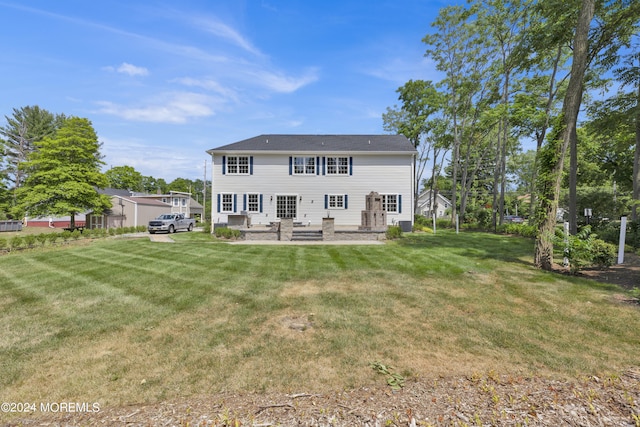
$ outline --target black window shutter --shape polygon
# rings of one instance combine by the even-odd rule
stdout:
[[[324,209],[328,209],[328,196],[326,193],[324,196]]]
[[[398,213],[402,213],[402,195],[398,195]]]
[[[250,168],[250,172],[249,170],[250,175],[253,175],[253,165],[254,161],[253,156],[250,156],[249,158]]]
[[[348,209],[348,196],[346,193],[344,196],[344,209]]]
[[[261,193],[259,196],[259,212],[262,213],[263,211],[263,196]]]
[[[222,156],[222,174],[225,175],[226,173],[226,156]]]
[[[349,157],[349,175],[353,175],[353,157]]]
[[[290,155],[289,160],[289,175],[292,175],[293,171],[293,159]]]
[[[217,212],[220,213],[221,211],[221,195],[219,194],[217,194]]]

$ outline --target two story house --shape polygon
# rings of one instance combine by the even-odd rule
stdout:
[[[336,226],[359,226],[361,222],[361,211],[365,209],[365,196],[374,191],[382,196],[383,208],[387,213],[388,225],[402,221],[413,222],[414,190],[414,159],[417,153],[411,143],[403,135],[290,135],[274,134],[258,136],[206,151],[212,156],[212,219],[214,223],[227,223],[228,215],[245,213],[251,217],[251,225],[268,224],[287,217],[302,225],[321,225],[323,217],[334,217]]]

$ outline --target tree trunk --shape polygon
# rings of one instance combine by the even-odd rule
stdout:
[[[573,59],[570,79],[564,100],[560,126],[549,146],[544,158],[540,165],[546,175],[541,181],[540,196],[540,207],[537,220],[538,226],[538,235],[535,243],[534,262],[537,267],[547,270],[553,269],[553,240],[563,167],[566,151],[572,138],[576,138],[576,132],[577,120],[583,92],[583,81],[588,61],[588,39],[590,23],[594,16],[595,0],[583,0],[576,28]]]
[[[573,235],[577,234],[577,219],[578,215],[577,198],[577,181],[578,159],[578,153],[577,134],[573,132],[573,136],[570,141],[570,163],[569,186],[569,204],[568,208],[569,214],[569,232]]]
[[[546,136],[546,132],[550,123],[552,106],[555,98],[556,92],[555,81],[559,66],[560,60],[562,56],[562,46],[559,46],[557,50],[552,73],[549,83],[549,89],[546,107],[545,108],[545,121],[544,125],[536,135],[536,154],[533,172],[531,188],[530,209],[530,218],[534,218],[537,200],[535,192],[536,181],[538,176],[538,155],[544,142]]]
[[[635,142],[636,142],[634,159],[633,170],[632,214],[630,219],[633,221],[638,221],[638,203],[640,203],[640,81],[638,85],[635,122]]]

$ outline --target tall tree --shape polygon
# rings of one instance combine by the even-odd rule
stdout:
[[[27,106],[20,108],[14,108],[12,116],[5,116],[7,124],[0,128],[0,135],[2,139],[4,167],[3,177],[7,182],[9,189],[13,191],[22,186],[25,179],[25,170],[19,167],[36,148],[42,139],[53,135],[64,119],[63,115],[55,115],[37,106]],[[15,205],[15,192],[13,204]]]
[[[598,75],[610,69],[619,59],[619,52],[621,47],[628,44],[631,37],[638,32],[640,19],[640,3],[636,0],[614,0],[606,1],[600,0],[595,5],[595,19],[589,35],[589,50],[587,54],[587,65],[598,69]],[[578,140],[575,136],[571,140],[570,149],[569,212],[570,231],[575,234],[577,230],[577,221],[578,211],[577,206]],[[597,76],[594,81],[601,81]]]
[[[507,155],[510,150],[510,144],[513,140],[511,132],[510,115],[510,105],[514,89],[512,79],[517,63],[513,52],[520,43],[527,21],[528,12],[527,1],[515,0],[479,0],[480,6],[478,15],[479,25],[485,28],[488,35],[488,49],[496,52],[494,66],[495,79],[501,81],[499,90],[500,94],[500,106],[498,110],[498,129],[496,133],[494,185],[493,200],[494,209],[492,218],[494,226],[498,222],[502,223],[504,215],[504,202],[506,187],[506,163]]]
[[[143,176],[142,181],[143,191],[154,194],[156,193],[161,194],[166,194],[169,190],[169,186],[163,178],[155,178],[151,176]]]
[[[143,178],[142,174],[135,170],[133,167],[125,165],[126,166],[117,166],[111,168],[105,172],[105,176],[107,179],[109,188],[122,189],[140,192],[144,190],[143,185]]]
[[[608,148],[606,155],[600,159],[604,167],[610,171],[616,181],[624,185],[627,174],[631,177],[632,196],[631,219],[636,222],[639,218],[638,209],[640,202],[640,44],[636,35],[636,42],[631,45],[631,49],[623,56],[623,60],[613,72],[616,81],[620,83],[618,91],[608,99],[592,102],[588,110],[591,120],[587,127],[592,135],[598,139],[602,147]],[[628,163],[628,159],[633,159],[630,169]]]
[[[100,144],[94,129],[88,119],[72,117],[65,120],[56,133],[41,140],[37,151],[32,151],[20,167],[27,174],[25,185],[19,188],[17,192],[19,203],[26,213],[31,216],[60,215],[71,215],[70,225],[75,227],[75,215],[91,210],[98,213],[112,206],[108,196],[99,194],[96,189],[106,187],[107,181],[100,169],[104,163],[100,156]]]
[[[429,159],[431,148],[430,141],[425,139],[430,129],[429,122],[429,117],[440,109],[442,105],[442,98],[431,81],[411,80],[397,90],[402,105],[399,110],[388,109],[387,113],[383,114],[383,128],[387,131],[397,132],[407,137],[418,151],[418,156],[415,161],[414,206],[414,212],[417,211],[417,207],[419,192],[419,185]]]
[[[558,121],[554,134],[546,147],[539,163],[543,169],[539,182],[539,189],[540,203],[536,218],[538,233],[535,243],[534,260],[535,265],[546,270],[551,270],[553,266],[553,239],[565,155],[570,144],[577,139],[577,121],[583,94],[583,81],[589,58],[589,31],[595,8],[595,0],[582,0],[578,17],[575,28],[574,46],[571,73],[563,104],[562,114]]]
[[[441,9],[439,14],[432,24],[435,30],[432,34],[425,36],[422,41],[428,45],[425,55],[433,59],[438,70],[444,73],[445,77],[438,85],[444,88],[445,102],[443,111],[446,118],[450,120],[453,137],[453,142],[451,151],[452,177],[452,222],[455,222],[457,214],[457,189],[459,181],[459,166],[461,158],[461,147],[465,136],[471,132],[470,125],[474,118],[478,117],[474,110],[474,101],[478,94],[482,92],[482,87],[481,81],[484,76],[483,70],[488,60],[482,51],[484,41],[475,22],[469,21],[469,17],[477,12],[477,5],[473,5],[469,10],[459,6],[451,6]]]

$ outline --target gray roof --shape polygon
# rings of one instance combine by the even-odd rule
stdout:
[[[401,152],[412,153],[417,151],[404,135],[302,135],[270,134],[257,136],[206,151],[211,155],[217,152],[238,151],[246,152],[267,151],[310,152]]]

